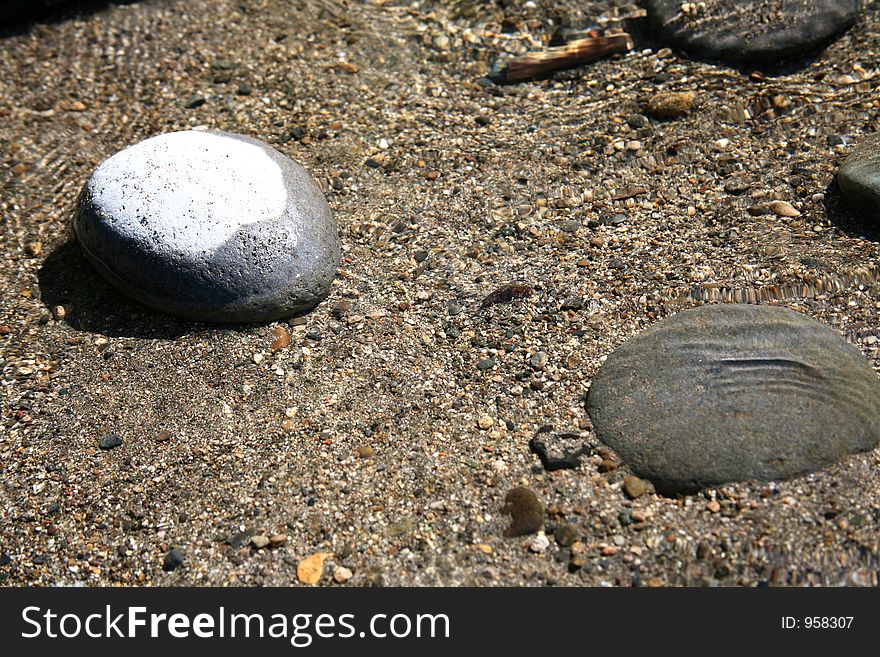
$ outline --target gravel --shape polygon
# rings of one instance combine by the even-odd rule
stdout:
[[[354,573],[346,585],[634,585],[654,580],[669,585],[876,584],[880,527],[880,457],[876,449],[791,481],[737,483],[682,496],[646,495],[630,501],[622,489],[628,466],[598,471],[606,457],[593,448],[575,467],[547,472],[528,444],[544,424],[598,446],[583,401],[591,380],[613,349],[676,311],[739,294],[791,308],[820,321],[858,348],[876,371],[880,364],[880,298],[875,278],[854,274],[880,265],[879,234],[843,204],[832,182],[840,162],[876,125],[880,22],[875,8],[819,55],[758,79],[728,67],[688,59],[641,40],[634,51],[538,81],[502,87],[479,82],[497,55],[519,54],[565,25],[620,28],[635,6],[610,1],[458,2],[375,3],[307,2],[292,15],[287,3],[147,0],[34,26],[0,37],[0,295],[0,553],[10,556],[0,573],[4,585],[296,585],[297,563],[318,552]],[[156,314],[116,293],[69,244],[67,226],[78,192],[95,166],[121,148],[157,134],[201,126],[250,135],[269,143],[302,125],[304,138],[276,145],[318,179],[340,228],[341,262],[326,302],[285,326],[291,344],[273,352],[274,324],[218,327]],[[542,556],[528,550],[533,535],[504,538],[511,517],[501,511],[507,492],[522,485],[537,493],[547,531],[565,521],[579,527],[580,540],[567,548],[553,540]],[[676,120],[627,123],[660,91],[695,91],[700,102]],[[778,200],[798,206],[801,217],[751,216],[747,209]],[[530,285],[532,295],[482,307],[482,300],[503,285]],[[251,550],[249,536],[283,534],[289,537],[278,549]],[[173,545],[186,555],[186,566],[166,573],[162,559]],[[237,62],[230,82],[214,84],[218,59]],[[96,447],[101,435],[124,435],[125,445],[107,454]],[[750,183],[740,196],[723,190],[731,176]],[[534,370],[527,360],[540,350],[549,355],[544,370]],[[209,101],[197,109],[184,109],[183,100],[199,93]],[[475,425],[483,412],[497,420],[487,432]],[[559,309],[571,296],[584,299],[582,309]],[[604,220],[622,212],[629,220],[613,227]],[[365,161],[381,152],[386,162],[374,169]],[[491,356],[497,365],[483,372],[475,364]],[[330,566],[318,585],[336,585]],[[370,459],[356,453],[367,444],[376,450]],[[61,305],[67,314],[57,321],[49,309]]]

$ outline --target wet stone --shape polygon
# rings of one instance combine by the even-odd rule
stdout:
[[[848,202],[866,219],[876,223],[880,223],[880,133],[874,133],[863,140],[852,152],[840,168],[837,179],[841,190]]]
[[[660,492],[687,492],[736,481],[784,479],[825,468],[845,456],[874,448],[880,437],[880,381],[859,350],[823,324],[781,307],[724,304],[700,307],[679,313],[626,342],[611,354],[593,380],[586,407],[599,439],[614,449],[637,475],[652,482]]]
[[[196,320],[218,322],[261,322],[287,317],[315,306],[330,290],[339,254],[337,231],[328,205],[317,183],[302,167],[264,143],[247,137],[221,132],[187,131],[159,135],[123,150],[102,163],[90,176],[81,194],[73,224],[76,235],[91,263],[119,290],[156,309]]]
[[[707,0],[703,2],[683,3],[679,0],[647,0],[646,7],[651,24],[658,37],[668,45],[678,47],[700,57],[736,63],[775,63],[778,59],[800,54],[820,46],[852,25],[860,14],[861,0],[827,0],[807,2],[803,0]]]

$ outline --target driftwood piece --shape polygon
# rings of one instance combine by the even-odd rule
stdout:
[[[527,53],[496,64],[493,70],[488,77],[497,84],[514,83],[541,77],[557,70],[573,68],[618,52],[625,52],[633,48],[632,37],[627,32],[612,35],[573,40],[565,45]]]

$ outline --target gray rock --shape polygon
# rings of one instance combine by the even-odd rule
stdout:
[[[863,140],[852,152],[849,157],[845,160],[838,173],[838,183],[843,194],[853,207],[868,219],[880,224],[880,133],[874,133]]]
[[[123,444],[123,439],[116,434],[109,433],[102,436],[99,441],[99,448],[106,450],[113,449]]]
[[[260,140],[222,132],[183,131],[157,136],[134,145],[107,159],[92,173],[81,194],[73,223],[74,232],[93,266],[121,291],[158,310],[197,320],[217,322],[261,322],[286,317],[314,306],[329,292],[339,257],[337,230],[329,207],[317,183],[302,167]]]
[[[880,381],[860,352],[823,324],[781,307],[726,304],[700,307],[675,314],[614,350],[595,377],[586,406],[599,439],[614,449],[636,474],[653,482],[658,490],[669,493],[687,492],[735,481],[783,479],[824,468],[846,455],[873,449],[880,438]]]
[[[737,63],[775,63],[778,59],[801,54],[822,44],[854,23],[862,8],[863,0],[754,0],[747,2],[740,0],[707,0],[691,11],[682,11],[682,0],[646,0],[649,19],[658,36],[669,45],[676,46],[701,57]]]
[[[174,570],[185,562],[185,558],[182,552],[178,548],[173,548],[167,552],[163,560],[163,570],[170,572]]]

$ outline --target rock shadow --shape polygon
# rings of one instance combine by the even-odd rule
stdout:
[[[836,176],[835,176],[825,191],[825,197],[823,202],[828,220],[843,231],[847,236],[880,242],[880,223],[874,218],[869,217],[852,206],[842,194]]]
[[[217,328],[212,325],[189,321],[163,314],[126,297],[98,274],[86,259],[75,239],[70,239],[50,253],[38,271],[38,282],[43,303],[50,309],[62,305],[65,310],[64,322],[76,330],[113,337],[130,337],[160,339],[175,339],[187,334]]]
[[[0,5],[2,12],[0,16],[0,38],[27,32],[34,24],[53,24],[75,17],[87,17],[100,11],[111,5],[126,5],[135,4],[142,0],[4,0]]]

